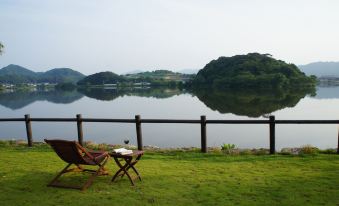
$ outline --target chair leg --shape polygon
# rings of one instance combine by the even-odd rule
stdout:
[[[76,163],[77,168],[82,171],[85,169],[81,166],[82,165],[77,164]]]
[[[53,179],[47,186],[54,186],[55,184],[55,183],[60,176],[66,172],[64,171],[68,171],[67,170],[72,164],[73,163],[69,163],[62,171],[58,173],[56,177],[54,178]]]
[[[77,166],[76,170],[72,169],[68,169],[72,164],[73,163],[68,164],[62,171],[58,173],[56,177],[48,184],[48,186],[55,187],[68,188],[75,189],[79,189],[83,191],[87,189],[93,182],[94,179],[99,175],[105,171],[104,165],[108,162],[106,161],[110,158],[107,157],[103,162],[104,163],[97,165],[100,167],[96,170],[91,170],[83,169],[81,166],[77,165],[75,166]],[[84,186],[71,186],[59,184],[58,185],[57,181],[64,173],[78,171],[80,170],[81,171],[85,171],[92,172],[92,174],[89,178],[83,185]]]
[[[99,166],[98,170],[96,170],[96,172],[92,174],[92,175],[87,181],[81,188],[82,191],[86,190],[93,182],[96,177],[103,171],[105,170],[104,167],[107,162],[108,158],[108,156],[101,165],[100,163]]]

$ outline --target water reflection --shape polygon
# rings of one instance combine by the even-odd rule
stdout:
[[[339,87],[318,87],[316,98],[302,98],[309,94],[314,95],[314,91],[239,91],[235,90],[227,91],[186,91],[174,88],[162,88],[128,88],[122,90],[110,89],[99,89],[64,91],[53,90],[0,93],[0,112],[3,117],[21,117],[25,114],[30,114],[34,117],[74,117],[76,113],[87,117],[132,119],[136,114],[140,114],[143,118],[198,119],[200,115],[206,115],[208,119],[247,119],[246,116],[255,117],[268,113],[274,113],[277,119],[337,119],[339,112],[337,108],[339,101]],[[309,144],[323,148],[330,148],[337,144],[337,125],[278,125],[276,128],[277,148],[288,147],[294,147]],[[219,146],[224,143],[232,143],[241,148],[253,148],[268,147],[268,125],[208,125],[207,136],[207,145],[212,146]],[[194,124],[144,124],[143,129],[144,145],[154,145],[162,147],[179,147],[200,146],[200,125]],[[135,124],[113,124],[86,123],[83,128],[85,140],[118,144],[122,144],[124,139],[128,138],[131,144],[136,144]],[[33,127],[34,141],[41,141],[47,137],[59,137],[73,139],[77,138],[76,123],[34,122]],[[2,122],[0,126],[1,133],[0,139],[7,139],[12,138],[25,139],[26,135],[24,122]],[[181,95],[188,92],[190,95]],[[54,103],[61,103],[64,105],[58,105]],[[27,108],[20,109],[30,104]],[[289,107],[293,108],[283,109]]]
[[[80,99],[84,96],[95,99],[103,101],[112,101],[118,97],[129,96],[151,97],[156,98],[167,98],[171,97],[175,95],[179,95],[184,92],[176,88],[171,88],[157,87],[155,88],[132,88],[114,89],[92,88],[80,88],[76,90],[35,90],[13,91],[8,91],[0,92],[0,105],[4,106],[13,110],[20,109],[36,101],[46,101],[54,103],[69,104],[75,101]]]
[[[254,117],[258,117],[288,107],[293,107],[303,98],[308,94],[314,97],[315,93],[314,89],[285,90],[238,90],[234,89],[230,90],[212,90],[198,90],[192,91],[198,98],[201,101],[208,107],[221,113],[230,113],[243,116]]]
[[[73,102],[82,98],[83,96],[84,95],[80,93],[75,90],[71,91],[51,90],[27,90],[23,91],[14,91],[0,92],[0,105],[11,109],[14,110],[20,109],[36,101],[46,101],[59,104],[69,104]]]
[[[104,101],[111,101],[123,95],[123,94],[120,90],[114,89],[110,89],[92,88],[80,88],[82,89],[78,89],[78,91],[88,97],[99,100]]]
[[[156,87],[152,88],[148,87],[142,87],[138,88],[124,88],[114,89],[92,88],[82,88],[77,90],[82,93],[88,97],[104,101],[111,101],[119,97],[128,96],[150,97],[157,98],[167,98],[171,97],[175,95],[179,95],[183,93],[184,92],[176,88]]]
[[[317,87],[317,92],[316,90],[317,96],[316,94],[315,98],[320,99],[339,99],[339,87],[337,86],[326,85],[322,85]]]
[[[288,107],[293,107],[303,98],[308,94],[315,95],[315,90],[241,90],[235,90],[235,89],[223,91],[208,89],[210,90],[195,90],[188,92],[194,95],[209,108],[223,114],[230,113],[243,116],[254,117],[258,117],[262,115],[271,113],[278,110]],[[109,89],[95,88],[84,88],[70,91],[56,90],[46,90],[26,91],[6,92],[0,93],[0,104],[6,107],[14,110],[22,108],[36,101],[41,101],[45,100],[50,102],[57,103],[68,104],[80,99],[84,96],[103,101],[112,101],[119,97],[132,96],[159,98],[168,98],[185,93],[187,91],[176,88],[171,88],[159,87],[151,88],[125,88],[119,89],[113,88]]]
[[[177,88],[176,88],[157,87],[153,88],[143,89],[142,88],[126,91],[125,95],[130,96],[149,97],[157,98],[159,99],[168,98],[185,93],[185,91]]]

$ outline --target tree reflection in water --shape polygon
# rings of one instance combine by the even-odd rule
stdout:
[[[244,116],[253,117],[258,117],[262,115],[271,113],[278,110],[288,107],[293,107],[303,98],[308,94],[315,95],[315,89],[309,89],[281,90],[278,89],[274,90],[239,90],[235,89],[229,90],[214,90],[210,89],[206,90],[193,90],[188,92],[177,88],[159,87],[148,88],[121,88],[117,89],[89,88],[80,88],[76,90],[71,90],[67,91],[61,90],[46,90],[24,91],[4,92],[0,93],[0,104],[13,110],[20,109],[36,101],[43,101],[45,100],[54,103],[69,104],[77,100],[81,99],[84,95],[91,98],[103,101],[112,101],[119,97],[130,96],[161,98],[168,98],[185,93],[190,93],[194,95],[208,107],[221,113],[231,113]]]
[[[237,115],[252,117],[259,117],[287,107],[293,107],[303,98],[308,94],[314,97],[315,93],[315,89],[304,88],[306,89],[285,90],[281,89],[267,90],[247,90],[243,89],[215,90],[210,89],[206,90],[193,90],[192,93],[197,96],[199,100],[203,102],[206,106],[213,110],[217,111],[221,113],[231,113]]]
[[[83,94],[80,93],[75,90],[70,90],[66,91],[60,90],[56,90],[52,89],[54,90],[26,90],[22,91],[4,92],[0,92],[0,105],[2,105],[13,110],[21,109],[22,108],[36,101],[46,101],[59,104],[69,104],[73,102],[82,98]]]
[[[180,90],[175,88],[159,87],[155,87],[149,88],[151,87],[139,88],[128,87],[124,88],[115,89],[93,88],[82,88],[77,90],[82,93],[88,97],[93,98],[99,100],[107,101],[111,101],[119,97],[128,96],[150,97],[159,98],[167,98],[172,97],[172,96],[181,94],[183,92]]]

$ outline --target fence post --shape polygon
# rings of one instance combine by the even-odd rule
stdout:
[[[143,150],[142,137],[141,119],[140,115],[135,115],[136,129],[137,140],[138,150]]]
[[[33,144],[32,131],[30,117],[30,115],[29,114],[25,114],[25,122],[26,128],[27,138],[28,146],[31,147],[32,147]]]
[[[76,116],[77,122],[77,126],[78,140],[79,144],[83,146],[83,136],[82,121],[82,116],[81,114],[77,114]]]
[[[269,116],[269,118],[270,124],[269,122],[270,134],[269,132],[270,136],[270,154],[275,154],[275,116]]]
[[[200,117],[201,123],[201,151],[202,153],[206,153],[207,151],[207,144],[206,129],[206,115],[205,117],[204,115]]]
[[[337,150],[337,154],[339,154],[339,126],[338,128],[338,139]]]

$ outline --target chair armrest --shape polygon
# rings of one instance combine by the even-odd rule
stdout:
[[[94,161],[98,163],[102,162],[105,158],[105,157],[109,157],[109,153],[105,151],[94,151],[92,152],[93,151],[89,152],[94,158]]]

